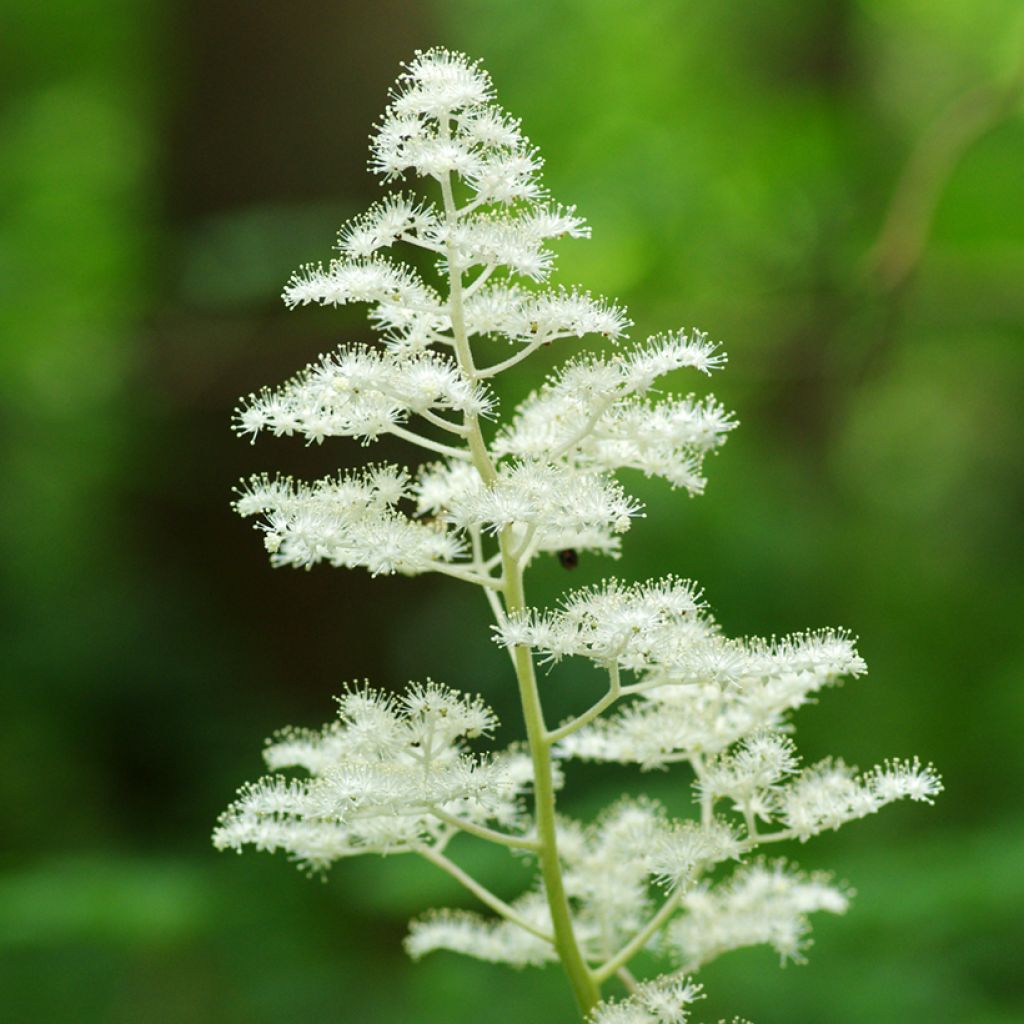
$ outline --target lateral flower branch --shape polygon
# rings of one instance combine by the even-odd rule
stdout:
[[[637,470],[697,496],[705,490],[704,458],[720,448],[737,422],[714,398],[667,392],[664,378],[681,370],[709,376],[726,364],[723,352],[701,332],[667,332],[630,346],[620,344],[632,323],[622,306],[579,288],[549,287],[553,238],[587,238],[590,230],[574,208],[553,203],[540,182],[541,160],[513,118],[497,105],[487,72],[461,54],[438,49],[416,55],[402,73],[371,142],[371,169],[388,181],[412,175],[433,185],[435,201],[395,192],[340,230],[336,260],[300,269],[283,291],[288,306],[366,304],[379,344],[342,346],[279,387],[244,399],[234,424],[241,436],[351,437],[365,444],[390,433],[430,453],[432,460],[414,470],[383,463],[309,483],[261,474],[241,486],[234,508],[255,519],[274,565],[364,567],[374,575],[440,573],[481,588],[494,614],[494,638],[510,655],[523,713],[525,743],[482,753],[472,743],[491,734],[497,720],[483,700],[428,680],[394,696],[366,685],[350,685],[338,700],[338,717],[320,731],[285,729],[263,751],[270,775],[242,788],[213,833],[217,848],[281,850],[312,872],[357,854],[416,854],[450,874],[491,914],[435,910],[412,922],[405,946],[415,959],[440,948],[515,966],[561,962],[583,1017],[595,1024],[680,1024],[701,992],[691,976],[722,952],[767,943],[784,959],[802,959],[813,911],[844,912],[850,894],[827,878],[755,854],[762,844],[810,838],[903,798],[930,803],[942,786],[932,767],[897,758],[861,774],[838,759],[803,766],[791,736],[791,714],[823,689],[866,670],[849,633],[826,629],[768,641],[724,637],[694,584],[674,577],[570,591],[555,610],[531,608],[523,585],[528,569],[544,553],[619,554],[623,536],[642,509],[617,480],[620,470]],[[676,820],[652,800],[622,799],[588,825],[556,813],[556,794],[573,759],[689,771],[697,805],[692,819]],[[512,903],[502,900],[459,866],[446,849],[460,832],[535,862],[537,882]],[[546,720],[534,665],[586,658],[608,679],[606,694],[563,724]],[[552,343],[568,351],[563,365],[505,418],[489,382]],[[439,271],[433,283],[385,250],[424,249]],[[640,953],[655,953],[665,973],[639,983],[629,969]],[[604,984],[616,978],[628,989],[625,998],[602,1000]],[[600,341],[597,354],[578,347],[589,336]]]

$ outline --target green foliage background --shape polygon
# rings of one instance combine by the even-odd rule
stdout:
[[[452,582],[270,571],[253,536],[226,508],[231,482],[256,468],[315,475],[364,456],[342,441],[311,452],[298,443],[239,444],[226,429],[235,396],[282,378],[337,340],[367,336],[357,312],[284,314],[274,298],[295,264],[327,254],[338,222],[366,205],[377,188],[364,172],[365,136],[402,58],[438,42],[481,56],[547,159],[550,189],[590,218],[595,239],[564,247],[560,277],[622,298],[643,332],[694,323],[724,341],[733,361],[715,387],[744,423],[712,467],[708,496],[693,502],[639,480],[650,516],[631,532],[617,573],[632,579],[671,571],[699,579],[728,631],[766,633],[841,623],[858,632],[872,674],[800,714],[800,745],[810,759],[834,752],[857,764],[916,751],[944,770],[949,790],[934,810],[904,806],[792,852],[807,866],[831,866],[860,891],[846,919],[820,922],[809,966],[780,971],[767,950],[739,952],[706,970],[706,1020],[740,1012],[761,1024],[1012,1023],[1024,1018],[1021,980],[1024,609],[1024,174],[1024,17],[1018,0],[768,0],[755,4],[690,0],[466,0],[237,4],[229,0],[1,0],[0,18],[0,456],[3,460],[2,650],[0,972],[4,1020],[88,1024],[331,1021],[559,1021],[573,1019],[568,992],[556,970],[518,974],[441,955],[412,967],[399,950],[407,917],[432,904],[464,902],[446,879],[402,858],[344,864],[321,886],[277,858],[216,856],[206,837],[237,783],[258,773],[260,739],[281,724],[325,721],[341,682],[366,676],[388,687],[427,674],[486,694],[516,728],[507,672],[487,639],[484,604]],[[587,816],[626,785],[684,806],[686,779],[578,770],[568,811]],[[554,714],[585,703],[596,682],[569,667],[546,682]],[[612,570],[594,558],[569,577],[554,563],[535,572],[536,601]],[[505,860],[467,845],[461,854],[501,890],[516,888]],[[509,389],[532,385],[530,368]]]

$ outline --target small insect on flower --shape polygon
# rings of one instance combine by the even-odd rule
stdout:
[[[579,563],[579,556],[577,550],[570,548],[566,548],[557,553],[558,560],[560,564],[564,569],[569,570],[575,569]]]

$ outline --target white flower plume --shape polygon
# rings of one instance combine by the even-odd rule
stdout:
[[[514,967],[539,966],[556,959],[551,943],[509,921],[485,918],[480,915],[464,911],[435,910],[411,921],[404,948],[412,958],[418,960],[429,953],[442,950],[454,952],[487,962],[507,964]],[[512,903],[511,907],[518,917],[529,923],[538,931],[551,931],[550,913],[543,893],[529,892]]]
[[[385,465],[308,484],[286,478],[252,477],[234,505],[242,516],[261,515],[258,527],[264,534],[264,542],[274,564],[307,568],[321,561],[337,566],[367,568],[373,575],[399,573],[410,575],[438,569],[455,562],[465,553],[465,544],[454,532],[407,517],[396,506],[407,494],[408,481],[405,472]]]
[[[511,342],[526,343],[523,351],[529,352],[558,340],[583,337],[592,334],[614,341],[623,337],[631,323],[625,310],[616,304],[576,288],[559,287],[540,291],[527,291],[513,285],[491,285],[483,288],[465,301],[465,316],[467,329],[471,334],[500,336]]]
[[[574,569],[579,551],[619,556],[623,537],[643,508],[621,485],[633,470],[700,496],[708,463],[738,423],[721,403],[686,384],[725,366],[725,353],[701,331],[668,331],[633,345],[626,307],[577,285],[551,283],[559,239],[589,239],[590,227],[574,207],[550,199],[541,180],[542,159],[515,119],[497,104],[491,79],[478,63],[447,49],[418,53],[404,69],[371,139],[369,168],[386,182],[416,177],[415,191],[388,194],[339,230],[336,259],[299,268],[283,289],[287,307],[364,304],[375,342],[342,345],[282,385],[244,398],[233,422],[237,434],[374,441],[386,434],[421,449],[409,466],[373,465],[310,482],[258,474],[238,489],[235,510],[255,521],[273,565],[363,567],[373,574],[441,573],[484,589],[498,641],[511,655],[529,743],[476,754],[470,741],[491,735],[498,721],[482,700],[428,681],[395,696],[363,685],[343,693],[337,720],[319,730],[285,729],[264,750],[270,774],[240,789],[213,833],[218,849],[282,850],[311,871],[356,854],[414,852],[449,874],[493,914],[435,910],[413,921],[405,945],[414,958],[441,949],[519,967],[561,960],[589,1024],[687,1024],[701,988],[685,976],[731,948],[768,943],[785,959],[801,959],[813,911],[844,912],[849,893],[823,876],[753,857],[765,843],[803,841],[903,799],[931,803],[943,788],[937,772],[917,759],[893,759],[861,774],[836,758],[803,767],[791,735],[793,712],[827,688],[867,670],[850,633],[829,629],[775,638],[730,638],[715,624],[697,584],[674,576],[569,590],[551,611],[530,607],[523,577],[536,556],[555,551],[563,568]],[[588,825],[559,815],[554,795],[571,759],[680,771],[696,807],[682,820],[645,798],[619,799]],[[588,707],[553,728],[545,715],[534,665],[554,666],[569,656],[592,662],[608,689]],[[497,845],[537,866],[526,892],[506,902],[459,865],[460,835]],[[576,352],[502,419],[494,379],[551,345]],[[672,973],[636,982],[629,967],[638,955],[657,957]],[[600,1001],[600,986],[617,976],[631,992],[625,999]]]
[[[760,641],[715,641],[698,646],[675,666],[653,670],[629,690],[638,697],[611,717],[600,719],[563,740],[559,746],[563,756],[600,761],[633,763],[649,769],[691,759],[696,755],[715,754],[759,729],[779,729],[792,711],[810,701],[821,688],[839,683],[844,674],[857,675],[863,668],[849,640],[841,635],[829,633],[788,639],[776,664],[763,665]],[[817,647],[822,640],[850,646],[851,654],[846,667],[827,663],[795,673],[786,669],[791,650],[798,653],[805,644]]]
[[[494,821],[515,829],[522,823],[526,755],[514,750],[488,758],[469,753],[466,740],[492,732],[498,719],[479,699],[430,682],[412,686],[398,698],[366,687],[349,689],[339,700],[339,719],[319,731],[285,729],[267,745],[264,756],[271,770],[299,767],[309,774],[300,780],[273,775],[246,786],[221,818],[213,837],[216,847],[240,850],[245,844],[264,850],[283,850],[305,867],[320,870],[339,858],[360,854],[401,852],[440,842],[450,827],[439,814],[478,824]]]
[[[708,373],[724,361],[704,335],[697,332],[691,338],[683,334],[652,339],[623,358],[583,357],[569,361],[545,386],[521,404],[513,421],[498,437],[493,448],[498,455],[549,459],[554,452],[575,465],[611,471],[628,467],[665,478],[671,485],[685,488],[692,494],[702,494],[706,481],[701,472],[704,456],[721,446],[737,423],[715,399],[669,398],[653,403],[644,397],[659,377],[687,366]]]
[[[775,798],[784,782],[798,770],[799,761],[793,741],[788,736],[762,729],[746,737],[732,749],[713,758],[705,765],[695,786],[703,798],[712,802],[727,798],[736,810],[766,821],[771,820]]]
[[[685,1024],[691,1019],[689,1007],[704,996],[702,986],[689,980],[664,976],[638,985],[635,992],[623,999],[602,1001],[588,1018],[589,1024]]]
[[[410,268],[390,262],[383,258],[371,258],[333,261],[327,268],[317,264],[307,264],[292,276],[283,293],[284,302],[291,308],[302,305],[315,304],[337,306],[352,303],[390,303],[406,306],[437,304],[437,295]]]
[[[280,388],[250,396],[236,414],[236,432],[254,437],[263,430],[282,437],[298,433],[310,441],[321,442],[325,437],[346,436],[372,441],[408,420],[411,414],[458,412],[479,416],[489,414],[494,401],[481,384],[469,381],[450,358],[431,352],[396,353],[360,345],[342,347],[304,370]]]
[[[508,616],[494,628],[499,644],[530,647],[543,660],[556,662],[569,655],[588,658],[601,668],[634,672],[637,681],[622,688],[620,696],[637,698],[610,717],[599,718],[566,736],[558,745],[562,756],[638,764],[649,768],[718,752],[761,729],[778,729],[791,711],[808,702],[820,689],[866,671],[851,637],[841,631],[826,630],[771,640],[726,638],[707,613],[700,591],[692,582],[669,577],[627,586],[613,579],[598,587],[569,592],[555,611],[527,610]]]
[[[330,437],[350,437],[366,443],[389,433],[444,458],[422,472],[406,498],[416,498],[418,515],[409,517],[396,502],[339,501],[337,482],[257,484],[245,507],[264,497],[262,530],[274,564],[308,567],[317,562],[369,568],[374,573],[441,571],[497,589],[494,557],[472,547],[478,534],[495,538],[505,530],[524,569],[541,552],[572,550],[619,555],[622,535],[641,508],[612,476],[617,469],[634,468],[699,494],[703,489],[702,460],[721,445],[735,422],[713,398],[649,398],[657,378],[686,367],[706,374],[724,364],[724,355],[700,332],[657,335],[633,350],[572,360],[520,408],[482,453],[492,468],[481,475],[481,450],[466,442],[497,409],[488,380],[551,342],[594,335],[617,342],[632,323],[623,307],[578,287],[530,288],[515,278],[544,281],[553,266],[552,240],[589,237],[590,229],[575,208],[546,200],[539,183],[540,159],[513,119],[495,103],[491,80],[478,64],[445,49],[418,54],[401,75],[371,144],[371,167],[387,179],[411,173],[460,187],[440,204],[399,192],[384,198],[339,231],[340,257],[327,266],[308,264],[292,277],[283,293],[287,305],[366,303],[371,324],[382,333],[384,346],[344,345],[280,387],[248,396],[235,415],[235,430],[246,437],[298,435],[317,444]],[[461,337],[511,341],[514,354],[481,368],[466,362]],[[427,251],[450,285],[447,297],[397,257],[401,246]]]
[[[539,550],[556,550],[573,546],[584,549],[616,550],[616,536],[628,530],[632,518],[640,514],[641,506],[627,496],[615,481],[599,474],[563,471],[554,466],[536,463],[502,465],[497,480],[489,487],[481,486],[452,494],[447,507],[447,519],[461,527],[480,527],[493,533],[511,525],[530,530]]]
[[[349,222],[339,231],[337,247],[344,256],[352,260],[367,260],[383,248],[389,248],[403,241],[414,243],[419,236],[438,231],[440,223],[436,212],[431,206],[416,198],[400,193],[392,193]]]
[[[571,906],[574,931],[588,957],[596,962],[630,939],[651,915],[655,897],[661,894],[654,882],[685,889],[700,874],[721,861],[737,857],[741,849],[732,830],[718,821],[704,827],[694,822],[675,822],[655,801],[623,799],[614,805],[589,827],[562,818],[559,837],[565,889]],[[550,935],[553,926],[540,878],[535,888],[513,903],[511,908],[535,930],[524,933],[507,922],[454,911],[434,912],[412,922],[406,946],[416,958],[444,948],[484,960],[505,962],[515,966],[544,963],[555,958],[553,946],[536,935]]]
[[[416,56],[397,82],[390,105],[372,138],[370,169],[390,180],[411,171],[419,176],[439,178],[446,174],[457,174],[472,187],[477,204],[505,204],[539,198],[543,193],[538,177],[542,160],[521,133],[518,123],[493,104],[493,86],[487,72],[460,54],[437,49]]]
[[[768,863],[757,862],[739,869],[728,881],[713,887],[698,887],[682,898],[683,913],[669,926],[666,938],[668,948],[683,972],[692,972],[725,951],[753,945],[769,944],[783,960],[801,961],[808,942],[809,914],[820,911],[841,914],[848,908],[849,896],[844,888],[833,885],[828,874],[802,874],[782,860]]]
[[[634,672],[661,662],[699,637],[715,634],[714,626],[700,614],[703,608],[699,590],[690,582],[667,577],[660,580],[625,586],[613,578],[598,587],[572,591],[554,612],[528,611],[511,616],[495,627],[496,639],[508,646],[521,645],[530,647],[553,662],[572,655],[588,657],[600,665],[616,663]]]
[[[931,804],[943,788],[940,778],[931,765],[922,766],[918,758],[908,761],[892,759],[861,775],[840,760],[827,759],[802,771],[792,782],[777,794],[775,804],[780,821],[802,840],[826,830],[835,829],[848,822],[876,812],[889,803],[903,799]]]

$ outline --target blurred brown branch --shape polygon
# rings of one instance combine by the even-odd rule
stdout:
[[[958,164],[973,145],[1014,113],[1024,95],[1024,57],[1023,53],[1009,81],[987,83],[966,92],[949,105],[913,149],[894,192],[877,241],[868,256],[867,269],[871,280],[882,293],[896,292],[910,278],[924,251],[934,215],[943,191]]]

